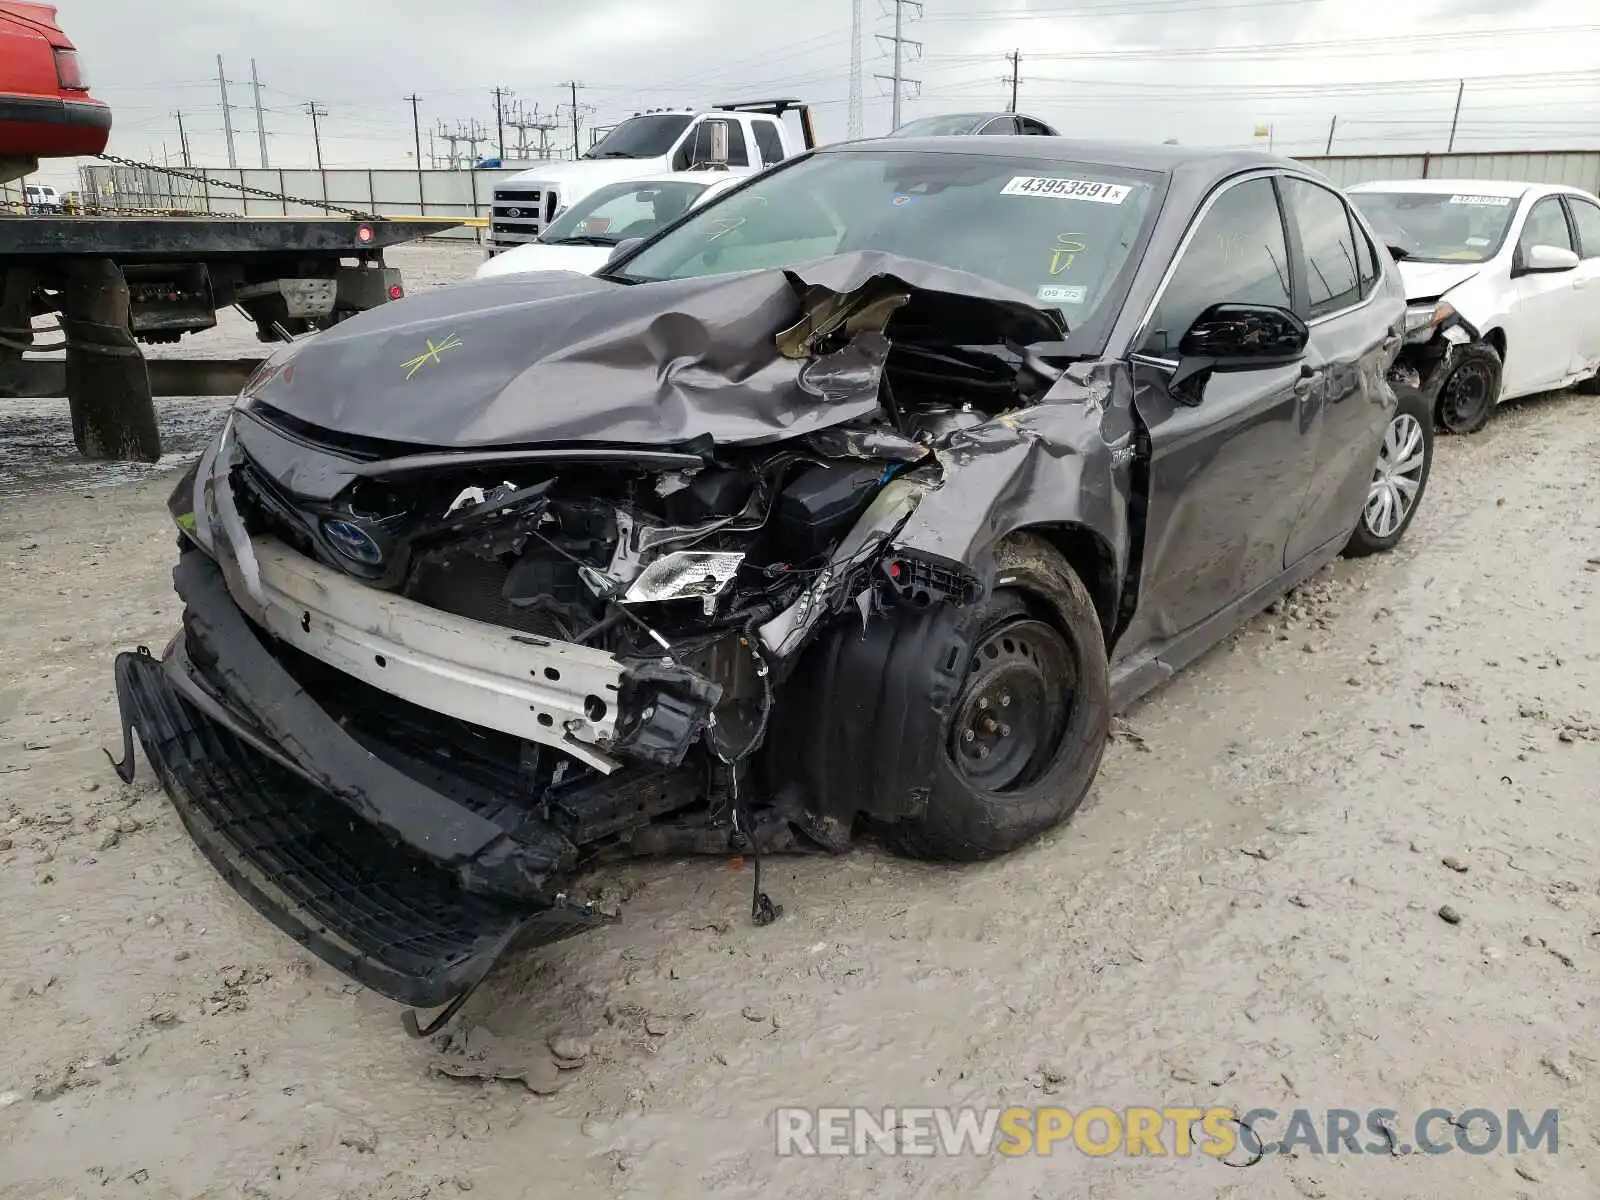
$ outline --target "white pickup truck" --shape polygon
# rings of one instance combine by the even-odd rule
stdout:
[[[639,114],[618,124],[579,160],[554,160],[506,179],[494,188],[488,247],[489,257],[535,240],[562,209],[606,184],[707,167],[712,164],[713,128],[726,127],[727,162],[721,169],[738,176],[753,174],[816,144],[808,105],[792,99],[719,105],[708,111],[656,111]],[[790,111],[798,113],[802,135],[798,143],[781,118]]]

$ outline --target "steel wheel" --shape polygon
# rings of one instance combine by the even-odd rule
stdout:
[[[960,776],[971,788],[991,794],[1025,789],[1051,766],[1059,752],[1075,700],[1076,662],[1066,640],[1051,625],[1027,618],[1008,622],[991,631],[974,650],[967,678],[958,698],[950,728],[948,753]]]
[[[1477,359],[1471,359],[1461,363],[1445,382],[1438,401],[1438,424],[1453,432],[1469,432],[1480,428],[1496,402],[1498,389],[1496,373],[1488,362]]]
[[[1363,521],[1368,531],[1376,538],[1385,539],[1393,535],[1405,520],[1420,491],[1425,464],[1424,435],[1420,422],[1409,413],[1400,413],[1392,420],[1382,443],[1363,515]]]

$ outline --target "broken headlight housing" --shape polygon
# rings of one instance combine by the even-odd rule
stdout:
[[[1435,301],[1407,306],[1405,322],[1405,339],[1408,343],[1419,344],[1429,342],[1444,324],[1457,315],[1456,309],[1447,301]]]

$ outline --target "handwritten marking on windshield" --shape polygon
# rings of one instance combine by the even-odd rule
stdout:
[[[1086,250],[1086,243],[1077,240],[1078,234],[1061,234],[1056,236],[1056,244],[1052,247],[1049,274],[1054,277],[1072,266],[1076,254]]]

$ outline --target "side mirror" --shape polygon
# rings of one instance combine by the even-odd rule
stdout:
[[[1291,364],[1303,358],[1310,337],[1307,325],[1291,311],[1277,306],[1242,303],[1220,303],[1205,309],[1182,337],[1179,346],[1179,364],[1169,386],[1176,393],[1188,383],[1212,371],[1248,369]]]
[[[609,267],[614,262],[618,260],[631,251],[646,239],[640,237],[634,237],[621,240],[614,245],[607,259],[605,266]]]
[[[1572,250],[1547,244],[1535,244],[1524,253],[1523,273],[1541,273],[1560,272],[1574,269],[1580,265],[1580,257]]]

